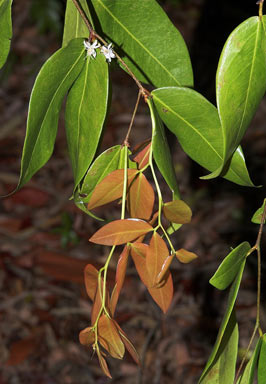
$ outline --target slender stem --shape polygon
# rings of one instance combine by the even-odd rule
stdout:
[[[84,21],[90,33],[90,40],[97,39],[103,43],[105,45],[109,44],[92,28],[92,27],[87,18],[83,10],[79,4],[77,0],[72,0],[80,15]],[[113,50],[114,53],[119,61],[129,74],[135,82],[137,85],[141,93],[145,100],[147,99],[150,94],[142,85],[124,61],[117,53],[117,52]]]
[[[130,123],[127,133],[127,134],[124,140],[124,145],[129,146],[128,139],[129,141],[129,136],[133,125],[137,110],[139,105],[141,93],[141,91],[139,90],[137,99],[133,113]]]
[[[160,226],[166,238],[171,249],[174,255],[176,253],[175,249],[169,237],[167,232],[163,226],[162,225]]]
[[[149,164],[152,174],[156,188],[157,192],[158,200],[158,225],[161,226],[161,214],[163,202],[161,191],[157,179],[153,165],[152,158],[152,148],[151,148],[149,156]]]
[[[259,6],[259,15],[260,19],[262,19],[263,13],[263,6],[264,0],[258,0],[257,3]]]

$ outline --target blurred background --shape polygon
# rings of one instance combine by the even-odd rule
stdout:
[[[240,187],[222,179],[207,182],[199,179],[205,171],[186,156],[174,138],[169,136],[176,173],[183,199],[193,208],[193,219],[190,225],[184,225],[173,237],[175,245],[197,253],[200,258],[188,265],[182,265],[176,261],[172,268],[175,290],[174,300],[168,314],[164,316],[144,288],[131,263],[117,311],[117,320],[135,345],[142,359],[142,368],[136,366],[128,354],[123,361],[107,359],[113,377],[112,381],[102,376],[96,357],[88,350],[79,344],[78,333],[89,325],[91,305],[84,288],[83,269],[88,262],[98,267],[103,265],[108,249],[88,243],[88,238],[99,228],[99,224],[83,213],[69,200],[73,187],[72,173],[67,154],[63,115],[60,120],[58,135],[53,156],[48,163],[21,191],[0,201],[0,384],[77,384],[104,383],[149,384],[196,383],[214,343],[225,306],[228,292],[217,292],[207,282],[230,249],[246,239],[253,245],[257,237],[258,225],[251,224],[250,219],[265,197],[266,161],[266,103],[264,99],[243,141],[243,147],[251,177],[256,185],[265,185],[257,189]],[[8,61],[0,73],[0,194],[4,195],[14,190],[18,180],[30,92],[37,74],[42,65],[61,45],[65,5],[65,0],[13,0],[13,37]],[[160,2],[172,21],[182,33],[190,51],[195,77],[195,88],[215,104],[215,73],[222,47],[231,31],[241,22],[257,13],[256,1],[202,0],[165,0]],[[113,92],[111,109],[102,146],[102,150],[123,141],[131,118],[138,92],[133,82],[123,71],[112,65]],[[240,348],[245,349],[253,329],[256,313],[256,255],[248,259],[237,305],[237,316],[240,326]],[[133,146],[150,136],[150,120],[147,107],[142,102],[136,118],[131,142]],[[98,210],[97,214],[108,219],[116,216],[119,209],[115,204]],[[266,327],[265,288],[263,284],[262,327]],[[111,265],[109,276],[110,281],[114,281],[116,257]],[[262,258],[266,260],[265,233],[262,239]],[[169,192],[161,179],[164,196],[170,198]],[[263,275],[266,282],[266,261],[263,266]]]

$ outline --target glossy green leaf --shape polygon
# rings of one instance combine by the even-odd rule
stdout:
[[[258,384],[265,384],[266,380],[266,334],[264,334],[262,338],[261,347],[259,356],[258,367]]]
[[[218,289],[222,290],[227,288],[231,284],[238,272],[240,267],[247,255],[247,254],[251,247],[248,242],[243,242],[229,253],[222,262],[212,278],[210,280],[210,284],[211,284]]]
[[[205,384],[232,384],[234,383],[236,363],[237,358],[238,346],[238,339],[239,335],[238,328],[234,311],[233,311],[228,322],[218,350],[216,355],[208,371],[200,383]]]
[[[146,234],[154,229],[146,222],[142,220],[136,219],[122,219],[120,220],[115,220],[105,225],[94,234],[89,240],[90,241],[98,244],[107,245],[118,245],[126,243],[136,239],[140,236]]]
[[[223,158],[225,163],[238,146],[244,134],[254,115],[266,89],[266,39],[265,32],[262,20],[258,17],[251,17],[238,26],[231,34],[225,44],[219,62],[216,82],[217,104],[223,132],[224,140],[224,149]]]
[[[87,56],[85,64],[79,76],[72,87],[68,95],[67,100],[65,116],[67,140],[74,177],[75,189],[87,171],[96,152],[103,128],[106,116],[108,106],[109,90],[109,78],[108,65],[103,55],[98,54],[95,59]]]
[[[266,199],[264,199],[263,205],[255,212],[251,220],[253,223],[257,224],[261,224],[263,212],[264,212],[266,201]],[[265,221],[264,219],[264,223],[265,225]]]
[[[66,46],[69,42],[71,40],[79,37],[88,38],[89,34],[88,28],[79,13],[72,0],[67,0],[65,15],[64,33],[63,36],[62,47]],[[79,3],[92,26],[93,24],[89,10],[86,0],[79,0]]]
[[[173,193],[173,197],[176,199],[180,198],[179,190],[176,178],[170,150],[165,133],[164,127],[162,122],[151,99],[148,99],[148,105],[150,109],[152,124],[152,146],[153,156],[155,160],[157,166],[160,172],[164,178],[169,187]]]
[[[255,372],[257,365],[261,347],[262,339],[259,339],[257,343],[254,351],[248,363],[247,364],[243,373],[240,380],[239,379],[239,384],[253,384],[254,382],[254,378]],[[262,383],[265,383],[265,378],[264,376],[264,382]]]
[[[33,88],[30,100],[26,134],[21,163],[21,170],[19,183],[17,189],[23,186],[49,159],[53,151],[58,126],[58,122],[61,105],[65,95],[70,88],[82,69],[85,62],[85,53],[82,39],[76,39],[71,41],[67,47],[59,49],[54,55],[49,58],[43,66],[38,75]]]
[[[11,12],[12,0],[0,0],[0,47],[1,45],[0,52],[0,68],[2,68],[5,63],[10,49],[10,45],[12,36],[12,25]]]
[[[183,149],[193,160],[212,172],[216,170],[221,166],[223,159],[223,137],[218,113],[216,108],[202,96],[194,90],[187,88],[169,87],[155,90],[151,93],[157,110],[161,118],[170,130],[175,134]],[[254,186],[250,179],[247,171],[243,154],[240,147],[234,154],[223,177],[240,185],[247,186]]]
[[[91,0],[93,6],[104,34],[107,38],[115,44],[115,49],[121,48],[125,55],[121,54],[126,63],[140,81],[152,84],[157,87],[175,85],[193,86],[193,75],[188,51],[184,41],[180,33],[172,24],[165,13],[155,0],[115,0]]]
[[[239,271],[230,289],[228,301],[226,309],[217,337],[216,341],[210,356],[206,365],[200,378],[199,383],[200,384],[213,365],[216,360],[217,355],[229,322],[234,306],[239,289],[244,269],[246,260],[244,260],[239,268]]]

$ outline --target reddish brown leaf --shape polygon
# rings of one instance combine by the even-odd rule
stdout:
[[[99,349],[96,349],[96,351],[99,361],[101,368],[105,375],[111,379],[112,379],[112,377],[108,368],[106,361],[102,355]]]
[[[129,190],[129,208],[130,216],[134,218],[139,218],[149,220],[151,216],[153,210],[155,198],[154,192],[152,187],[145,177],[143,173],[140,173],[136,179],[132,183]]]
[[[125,219],[123,220],[116,220],[112,222],[105,225],[92,236],[89,240],[94,243],[106,245],[117,245],[129,242],[137,238],[142,235],[147,233],[153,230],[152,226],[151,226],[146,222],[142,220],[136,219]]]
[[[124,178],[124,169],[120,169],[112,172],[108,175],[98,184],[96,186],[93,192],[87,207],[90,210],[95,208],[106,204],[116,200],[122,197],[123,192]],[[138,172],[137,170],[129,169],[127,170],[128,182],[128,187]]]
[[[45,250],[39,250],[34,258],[35,252],[33,255],[36,265],[42,269],[47,275],[61,281],[75,282],[84,285],[84,269],[88,262],[85,260],[80,260],[75,258],[68,255],[58,253]]]
[[[151,285],[150,277],[146,268],[146,256],[148,248],[148,244],[138,243],[134,242],[136,243],[131,244],[131,255],[135,265],[137,271],[141,279],[145,286],[149,288]]]
[[[163,286],[158,287],[150,288],[148,290],[154,300],[162,310],[165,314],[166,313],[172,301],[173,295],[173,285],[172,276],[170,272]]]
[[[192,212],[190,208],[184,201],[180,200],[174,200],[163,205],[163,212],[166,218],[171,222],[179,224],[183,224],[191,222]]]
[[[150,277],[150,279],[152,286],[156,285],[157,278],[162,269],[165,262],[169,254],[169,252],[166,244],[164,241],[157,232],[155,232],[152,237],[147,251],[146,258],[146,267]]]
[[[118,359],[122,359],[124,355],[125,351],[125,347],[122,341],[119,333],[114,321],[105,315],[102,315],[99,320],[98,325],[98,330],[99,338],[100,342],[105,349],[109,352],[111,356]]]
[[[150,153],[151,143],[149,143],[146,147],[139,152],[133,159],[134,161],[138,163],[138,167],[139,169],[143,169],[148,163],[149,161],[149,157]]]
[[[85,281],[86,291],[88,295],[92,301],[94,300],[97,288],[98,282],[98,272],[96,268],[93,265],[89,264],[85,267],[84,273],[84,277]]]
[[[102,295],[101,297],[102,289],[100,293],[100,290],[98,286],[97,287],[97,288],[91,312],[91,324],[94,325],[97,318],[102,307]]]
[[[119,258],[116,271],[116,283],[112,293],[110,305],[112,317],[114,315],[119,296],[124,282],[126,271],[128,260],[129,251],[129,247],[125,246]]]
[[[173,255],[169,255],[165,260],[164,264],[162,266],[161,270],[158,275],[156,281],[156,285],[157,285],[163,281],[169,269],[173,259],[175,255],[176,254],[171,254]]]
[[[171,273],[170,275],[169,271],[165,277],[164,284],[159,287],[152,287],[152,282],[149,274],[146,267],[146,259],[149,247],[145,244],[137,243],[133,243],[131,246],[131,254],[136,267],[138,273],[141,279],[147,288],[150,294],[154,300],[163,311],[165,314],[168,309],[171,303],[173,295],[173,283]]]
[[[79,340],[82,345],[88,346],[92,345],[95,341],[95,333],[96,332],[92,331],[92,327],[87,327],[79,333]]]
[[[195,253],[187,251],[188,250],[182,249],[178,249],[180,250],[176,251],[176,256],[178,260],[182,263],[189,263],[196,259],[198,257]]]
[[[12,343],[9,349],[9,357],[6,363],[6,365],[11,366],[19,365],[20,364],[25,360],[32,354],[33,354],[36,348],[37,348],[36,335],[33,334],[26,338]]]
[[[128,338],[124,331],[121,328],[117,322],[115,322],[116,325],[118,329],[123,342],[127,350],[130,354],[134,360],[137,364],[140,364],[140,361],[139,356],[134,346]]]

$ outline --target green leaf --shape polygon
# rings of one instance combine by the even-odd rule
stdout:
[[[229,322],[234,306],[239,289],[244,269],[246,260],[245,258],[239,269],[238,275],[236,277],[230,289],[228,301],[225,313],[218,333],[216,341],[210,356],[201,376],[198,384],[202,383],[203,378],[204,379],[215,362],[217,357],[217,355]]]
[[[155,160],[157,166],[160,172],[171,190],[173,194],[174,199],[180,198],[180,195],[173,164],[170,150],[165,133],[164,127],[162,122],[151,99],[148,99],[148,105],[150,109],[152,124],[152,146],[153,156]]]
[[[231,284],[238,272],[241,265],[246,257],[248,252],[251,248],[249,242],[243,242],[229,253],[222,262],[212,278],[210,280],[210,284],[211,284],[218,289],[222,290],[227,288]]]
[[[157,87],[175,85],[193,86],[193,73],[187,48],[181,35],[155,0],[115,0],[91,0],[103,32],[107,38],[115,44],[115,49],[120,46],[124,54],[123,59],[139,80],[143,82],[152,84]]]
[[[41,69],[36,79],[32,92],[30,100],[26,134],[21,163],[21,170],[19,183],[17,189],[21,188],[49,159],[52,154],[57,131],[59,115],[62,102],[64,97],[81,71],[84,64],[85,53],[82,39],[76,39],[71,41],[67,47],[59,49],[55,54],[48,59]]]
[[[12,0],[0,0],[0,26],[1,24],[0,31],[0,43],[1,47],[0,52],[0,68],[2,68],[5,63],[10,49],[10,45],[12,36],[12,27],[11,10]]]
[[[223,140],[221,126],[217,109],[201,95],[195,91],[188,88],[169,87],[153,90],[152,95],[156,108],[162,120],[167,126],[177,137],[184,151],[195,161],[207,169],[213,172],[221,166],[223,158]],[[234,154],[223,177],[240,185],[247,186],[254,186],[250,179],[247,171],[243,154],[240,147]]]
[[[238,146],[244,134],[254,115],[266,89],[266,38],[262,20],[258,17],[251,17],[238,26],[231,34],[225,44],[219,62],[216,81],[217,105],[222,127],[224,142],[223,160],[226,162]]]
[[[257,368],[258,359],[260,352],[261,347],[262,339],[259,339],[257,343],[254,351],[249,361],[246,366],[242,376],[241,377],[239,381],[239,384],[253,384],[254,377],[256,366]],[[265,376],[264,379],[263,383],[265,383]]]
[[[259,356],[258,369],[258,384],[265,384],[266,372],[266,334],[264,334],[261,340],[262,340],[260,352]]]
[[[87,56],[85,64],[80,74],[71,89],[67,98],[66,110],[65,115],[67,140],[74,177],[75,185],[75,190],[87,171],[96,152],[103,128],[107,112],[109,93],[109,78],[108,65],[103,55],[98,54],[95,59]]]
[[[233,384],[234,382],[236,362],[237,358],[238,346],[238,339],[239,335],[238,328],[234,311],[233,311],[231,315],[227,325],[217,353],[208,371],[201,382],[203,384]]]
[[[255,212],[251,220],[252,222],[256,224],[260,224],[262,220],[262,216],[265,208],[266,200],[265,198],[263,204],[256,212]],[[264,219],[264,223],[265,225],[265,221]]]
[[[67,0],[65,16],[64,32],[63,36],[62,47],[64,47],[68,44],[70,40],[80,37],[86,38],[89,36],[89,32],[88,28],[79,13],[72,0]],[[88,19],[93,27],[93,24],[89,10],[86,0],[79,0],[79,3]]]

